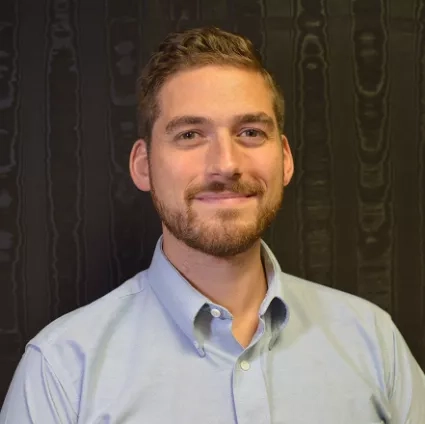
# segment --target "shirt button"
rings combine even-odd
[[[240,368],[245,371],[248,371],[250,368],[250,363],[247,361],[244,360],[240,362]]]
[[[216,318],[219,318],[221,315],[221,313],[219,309],[215,308],[214,308],[212,309],[211,310],[211,315]]]

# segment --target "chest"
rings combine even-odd
[[[304,424],[317,423],[338,424],[379,423],[384,422],[388,409],[387,401],[372,375],[338,355],[327,351],[325,356],[304,349],[287,351],[281,348],[270,351],[265,347],[235,358],[209,348],[202,359],[189,349],[186,355],[173,355],[172,350],[166,354],[158,352],[156,361],[148,360],[144,362],[136,359],[118,360],[104,366],[112,367],[109,373],[98,374],[99,381],[94,386],[92,381],[86,385],[98,388],[84,393],[87,407],[82,409],[78,423],[91,424],[145,423],[158,424],[172,422],[178,424],[204,423],[209,424]]]

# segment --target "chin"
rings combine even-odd
[[[233,239],[226,238],[224,239],[219,239],[219,238],[207,240],[203,239],[191,239],[183,240],[189,247],[211,256],[223,258],[230,257],[243,253],[252,247],[259,238],[260,237],[249,237]]]

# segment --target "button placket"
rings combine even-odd
[[[247,350],[240,356],[235,364],[233,382],[233,394],[238,424],[249,424],[253,422],[264,424],[270,424],[271,420],[266,378],[263,371],[262,362],[262,355],[266,346],[255,345]]]

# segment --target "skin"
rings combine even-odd
[[[168,79],[158,94],[160,113],[152,129],[151,151],[148,156],[145,140],[140,139],[134,144],[130,158],[130,173],[135,184],[141,191],[151,191],[154,204],[162,219],[164,253],[177,270],[196,288],[214,302],[227,308],[233,315],[233,334],[242,346],[248,345],[258,325],[258,311],[266,293],[267,285],[260,254],[260,237],[274,218],[282,202],[284,187],[290,182],[293,172],[293,161],[287,138],[279,132],[274,114],[271,89],[259,73],[234,67],[208,65],[203,67],[181,71]]]

